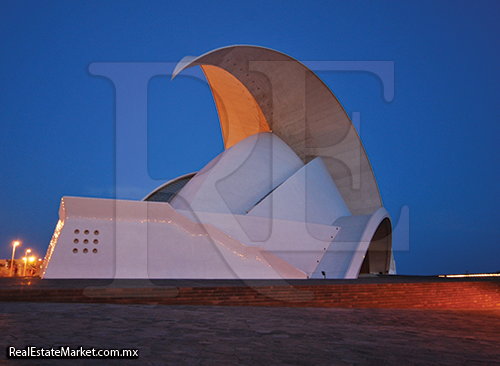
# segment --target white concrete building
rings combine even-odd
[[[230,279],[356,278],[361,273],[394,273],[391,243],[391,220],[382,203],[373,172],[359,137],[343,108],[328,87],[309,69],[293,58],[269,49],[250,46],[232,46],[212,51],[189,62],[180,63],[175,74],[188,67],[201,66],[208,80],[218,109],[226,151],[212,159],[201,171],[182,176],[162,185],[141,201],[64,197],[61,202],[58,224],[48,249],[42,272],[42,278],[175,278]]]

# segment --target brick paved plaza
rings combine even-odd
[[[29,365],[67,364],[69,360],[47,359],[6,359],[8,345],[23,349],[28,346],[55,348],[63,346],[88,349],[139,349],[139,359],[72,359],[70,364],[127,365],[432,365],[500,365],[500,282],[496,279],[449,280],[435,277],[380,276],[355,280],[256,281],[188,280],[45,280],[26,278],[0,279],[0,343],[4,349],[0,356],[0,364]],[[216,304],[240,306],[212,306]]]
[[[500,310],[428,310],[249,307],[91,304],[24,303],[0,303],[0,337],[2,345],[23,348],[27,346],[48,347],[66,346],[90,348],[139,349],[139,359],[121,360],[75,359],[70,362],[76,365],[92,364],[169,365],[422,365],[500,365]],[[6,360],[6,353],[2,352],[0,364],[26,365],[31,364],[67,364],[69,360]]]

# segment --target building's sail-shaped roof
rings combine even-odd
[[[201,66],[210,85],[217,107],[226,148],[231,147],[247,137],[256,133],[270,130],[284,141],[306,163],[317,157],[321,156],[351,212],[356,215],[371,214],[383,205],[373,172],[364,148],[356,131],[347,114],[335,96],[319,77],[302,63],[287,55],[267,48],[252,46],[231,46],[215,50],[186,62],[181,62],[175,72],[176,74],[189,67]]]

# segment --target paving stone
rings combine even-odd
[[[48,348],[62,346],[110,349],[139,349],[139,359],[130,360],[96,359],[82,359],[70,360],[73,365],[269,365],[500,365],[500,309],[478,310],[429,310],[369,308],[280,307],[174,305],[152,305],[97,303],[0,302],[0,344],[20,348],[31,346]],[[187,281],[163,282],[156,285],[180,287],[180,283],[203,295],[207,289],[225,287],[223,292],[240,291],[235,282],[219,281]],[[380,285],[369,279],[358,281],[359,285],[341,287],[362,296],[364,283],[371,288],[402,287],[415,288],[415,279],[409,279],[410,286],[395,278],[382,279]],[[75,280],[46,283],[40,280],[35,287],[42,290],[56,290],[55,294],[87,288],[88,282]],[[67,364],[67,360],[7,360],[5,351],[0,356],[0,364],[39,365]],[[3,281],[0,287],[18,291],[30,285],[21,282]],[[125,288],[142,288],[151,286],[140,281],[115,282]],[[329,281],[331,286],[348,283],[344,281]],[[430,279],[421,281],[425,285],[436,281]],[[244,281],[237,281],[240,286],[249,284]],[[268,290],[272,282],[265,281]]]
[[[140,356],[138,360],[99,360],[83,359],[71,360],[74,365],[100,364],[141,365],[147,364],[198,365],[252,365],[259,364],[284,365],[500,365],[500,310],[477,310],[471,311],[449,310],[361,309],[238,307],[88,304],[0,303],[0,344],[22,348],[29,346],[46,347],[63,346],[91,348],[137,348]],[[33,360],[6,360],[5,352],[0,358],[0,364],[14,363],[18,365],[33,364]],[[40,365],[65,364],[67,360],[36,360]]]

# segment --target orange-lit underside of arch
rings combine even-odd
[[[245,138],[260,132],[270,131],[269,126],[257,102],[245,86],[236,78],[226,71],[216,66],[202,65],[201,67],[206,77],[211,89],[215,102],[219,117],[225,148],[225,150],[236,144]]]

